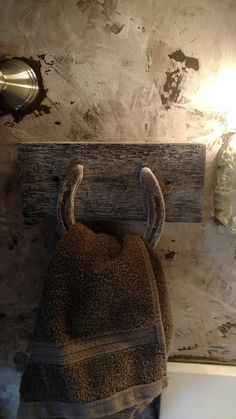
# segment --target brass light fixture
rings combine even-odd
[[[39,85],[36,73],[33,69],[28,63],[23,60],[13,58],[15,59],[5,59],[2,61],[0,61],[0,91],[1,103],[5,110],[10,111],[23,111],[29,107],[36,99],[38,95],[39,91]]]

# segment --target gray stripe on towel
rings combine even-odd
[[[155,329],[154,327],[153,330],[145,333],[140,331],[134,336],[124,334],[117,337],[111,344],[111,338],[96,343],[89,346],[88,342],[79,342],[59,348],[53,345],[49,345],[40,343],[33,345],[31,360],[33,362],[40,362],[58,365],[69,365],[96,356],[102,355],[107,353],[114,352],[124,349],[137,346],[141,344],[147,344],[157,342],[157,337]]]

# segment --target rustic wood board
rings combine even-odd
[[[56,217],[56,209],[57,193],[69,168],[75,163],[81,163],[84,167],[84,177],[76,201],[76,216],[82,221],[113,219],[128,220],[146,220],[145,200],[139,182],[139,172],[142,167],[147,166],[153,171],[160,183],[164,194],[166,205],[166,221],[177,222],[200,222],[202,218],[204,203],[205,146],[201,144],[97,144],[59,143],[31,144],[27,143],[18,145],[18,156],[22,179],[22,184],[24,211],[25,216],[34,217]]]

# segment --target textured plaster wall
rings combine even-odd
[[[1,304],[0,323],[1,335],[0,346],[2,363],[15,363],[20,370],[27,359],[34,315],[49,255],[56,241],[53,226],[45,222],[34,223],[22,217],[15,144],[19,142],[75,141],[86,142],[203,142],[207,147],[206,190],[206,208],[204,222],[198,225],[184,224],[167,224],[158,250],[163,262],[171,288],[176,330],[171,356],[177,359],[193,359],[236,364],[236,252],[235,237],[223,227],[215,224],[212,218],[212,183],[216,156],[226,133],[232,129],[232,117],[229,121],[229,108],[233,106],[234,85],[221,84],[219,96],[215,87],[223,74],[236,68],[236,0],[230,0],[56,0],[1,0],[0,55],[32,57],[40,62],[47,95],[41,108],[17,123],[11,115],[1,116],[0,121],[0,180],[1,184],[0,219],[0,254]],[[205,95],[200,93],[209,85],[214,87]]]

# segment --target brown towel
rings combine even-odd
[[[111,235],[103,234],[96,234],[81,224],[75,224],[59,243],[52,256],[44,286],[35,328],[34,339],[31,360],[24,373],[21,385],[21,402],[18,414],[18,419],[61,418],[106,418],[135,417],[155,397],[160,393],[167,383],[166,375],[167,355],[172,334],[172,320],[168,293],[164,276],[159,262],[153,250],[137,235],[126,235],[121,242]]]

